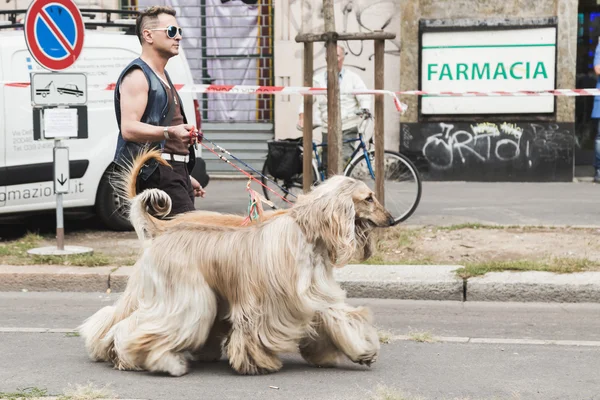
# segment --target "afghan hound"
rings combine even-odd
[[[165,217],[171,212],[171,198],[160,190],[151,190],[146,193],[134,203],[133,202],[137,195],[137,178],[143,165],[152,159],[166,166],[170,166],[161,156],[160,152],[155,150],[144,150],[134,158],[132,164],[118,173],[115,183],[117,192],[127,206],[136,233],[141,242],[147,241],[180,224],[226,226],[243,229],[246,218],[240,215],[220,213],[200,210],[179,214],[171,219],[160,219],[150,214],[149,210],[158,217]],[[137,309],[141,284],[139,266],[138,262],[128,280],[126,288],[114,305],[104,307],[90,317],[78,328],[80,335],[84,338],[87,351],[91,359],[95,361],[108,361],[108,348],[102,340],[108,331],[118,322],[128,317]],[[252,220],[252,224],[260,223],[287,213],[288,210],[265,211],[256,222]],[[200,353],[195,355],[197,359],[210,360],[219,359],[221,355],[220,350],[215,349],[213,353],[207,354]],[[215,320],[215,336],[228,329],[225,320]]]
[[[220,315],[229,323],[223,346],[232,368],[240,374],[256,374],[274,372],[282,368],[279,353],[298,351],[309,363],[319,366],[335,366],[344,355],[354,362],[369,365],[376,360],[379,350],[379,341],[376,329],[372,326],[370,311],[364,307],[355,308],[346,303],[345,293],[334,279],[333,268],[344,264],[356,257],[364,260],[372,254],[371,234],[374,228],[391,226],[393,218],[375,198],[373,193],[363,182],[340,176],[331,178],[308,194],[300,197],[296,205],[287,213],[259,224],[240,229],[222,226],[211,226],[190,222],[174,225],[152,239],[137,264],[137,291],[139,298],[137,307],[131,314],[114,325],[100,341],[108,356],[118,370],[145,370],[179,376],[188,372],[187,353],[211,352],[210,346],[220,346],[222,341],[214,339],[214,322]],[[165,196],[164,192],[152,188],[133,198],[132,207],[138,209],[150,199]],[[144,215],[132,214],[132,225],[143,226],[146,222]]]

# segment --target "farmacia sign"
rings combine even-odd
[[[436,32],[424,32],[422,37],[421,60],[421,89],[425,91],[501,91],[524,90],[546,90],[555,88],[556,40],[556,27],[499,30]],[[442,97],[424,96],[421,105],[422,114],[503,114],[550,113],[554,111],[554,96],[524,97]]]

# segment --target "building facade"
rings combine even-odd
[[[429,92],[471,92],[541,90],[595,87],[596,80],[591,63],[600,33],[600,6],[596,0],[517,0],[506,2],[486,0],[334,0],[336,31],[341,32],[361,32],[379,30],[395,33],[396,38],[385,43],[385,89],[392,91],[423,90]],[[410,106],[408,112],[401,116],[389,98],[385,100],[385,147],[410,155],[426,179],[438,180],[529,181],[568,181],[573,179],[576,165],[591,165],[597,121],[591,119],[592,97],[536,96],[506,96],[449,97],[404,95],[401,99]],[[323,32],[322,0],[141,0],[117,4],[120,0],[91,0],[95,7],[145,7],[156,4],[172,5],[185,32],[183,44],[196,84],[303,86],[303,45],[293,40],[298,33]],[[255,167],[262,167],[269,139],[301,136],[295,125],[302,96],[199,94],[206,135]],[[346,51],[345,67],[359,74],[370,89],[374,86],[373,43],[369,41],[341,41]],[[315,43],[313,72],[318,73],[326,67],[323,43]],[[207,154],[208,169],[214,173],[236,173],[228,166]],[[1,8],[26,7],[30,0],[11,0]],[[81,7],[89,7],[92,3],[78,1]]]

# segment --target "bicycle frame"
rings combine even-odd
[[[344,140],[343,143],[350,143],[358,141],[360,142],[358,146],[354,150],[352,154],[345,165],[344,172],[347,170],[350,164],[361,150],[364,154],[368,169],[370,174],[373,179],[375,179],[375,175],[371,163],[370,159],[368,156],[368,152],[366,144],[363,139],[363,134],[366,127],[362,129],[358,129],[358,138],[354,139]],[[313,149],[313,153],[315,157],[316,161],[317,179],[322,182],[326,179],[325,172],[322,167],[322,161],[317,151],[319,147],[327,147],[327,144],[316,144],[314,141],[312,144]],[[367,120],[372,118],[363,118],[363,122],[358,126],[363,127]]]

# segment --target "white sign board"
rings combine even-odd
[[[53,138],[70,138],[78,136],[78,118],[77,109],[66,108],[53,108],[51,109],[45,109],[43,115],[43,134],[46,139]]]
[[[32,105],[37,106],[66,105],[85,105],[87,102],[87,78],[85,74],[81,73],[64,73],[31,73],[31,93]]]
[[[54,147],[54,188],[55,194],[64,194],[69,193],[70,182],[69,161],[69,152],[67,147]]]
[[[454,92],[475,91],[550,90],[555,88],[556,52],[556,27],[499,30],[435,32],[424,32],[422,36],[421,61],[421,90],[426,91],[450,91]],[[449,97],[423,96],[421,104],[421,112],[426,115],[445,114],[503,114],[548,113],[554,112],[554,95],[532,96],[475,97]]]

